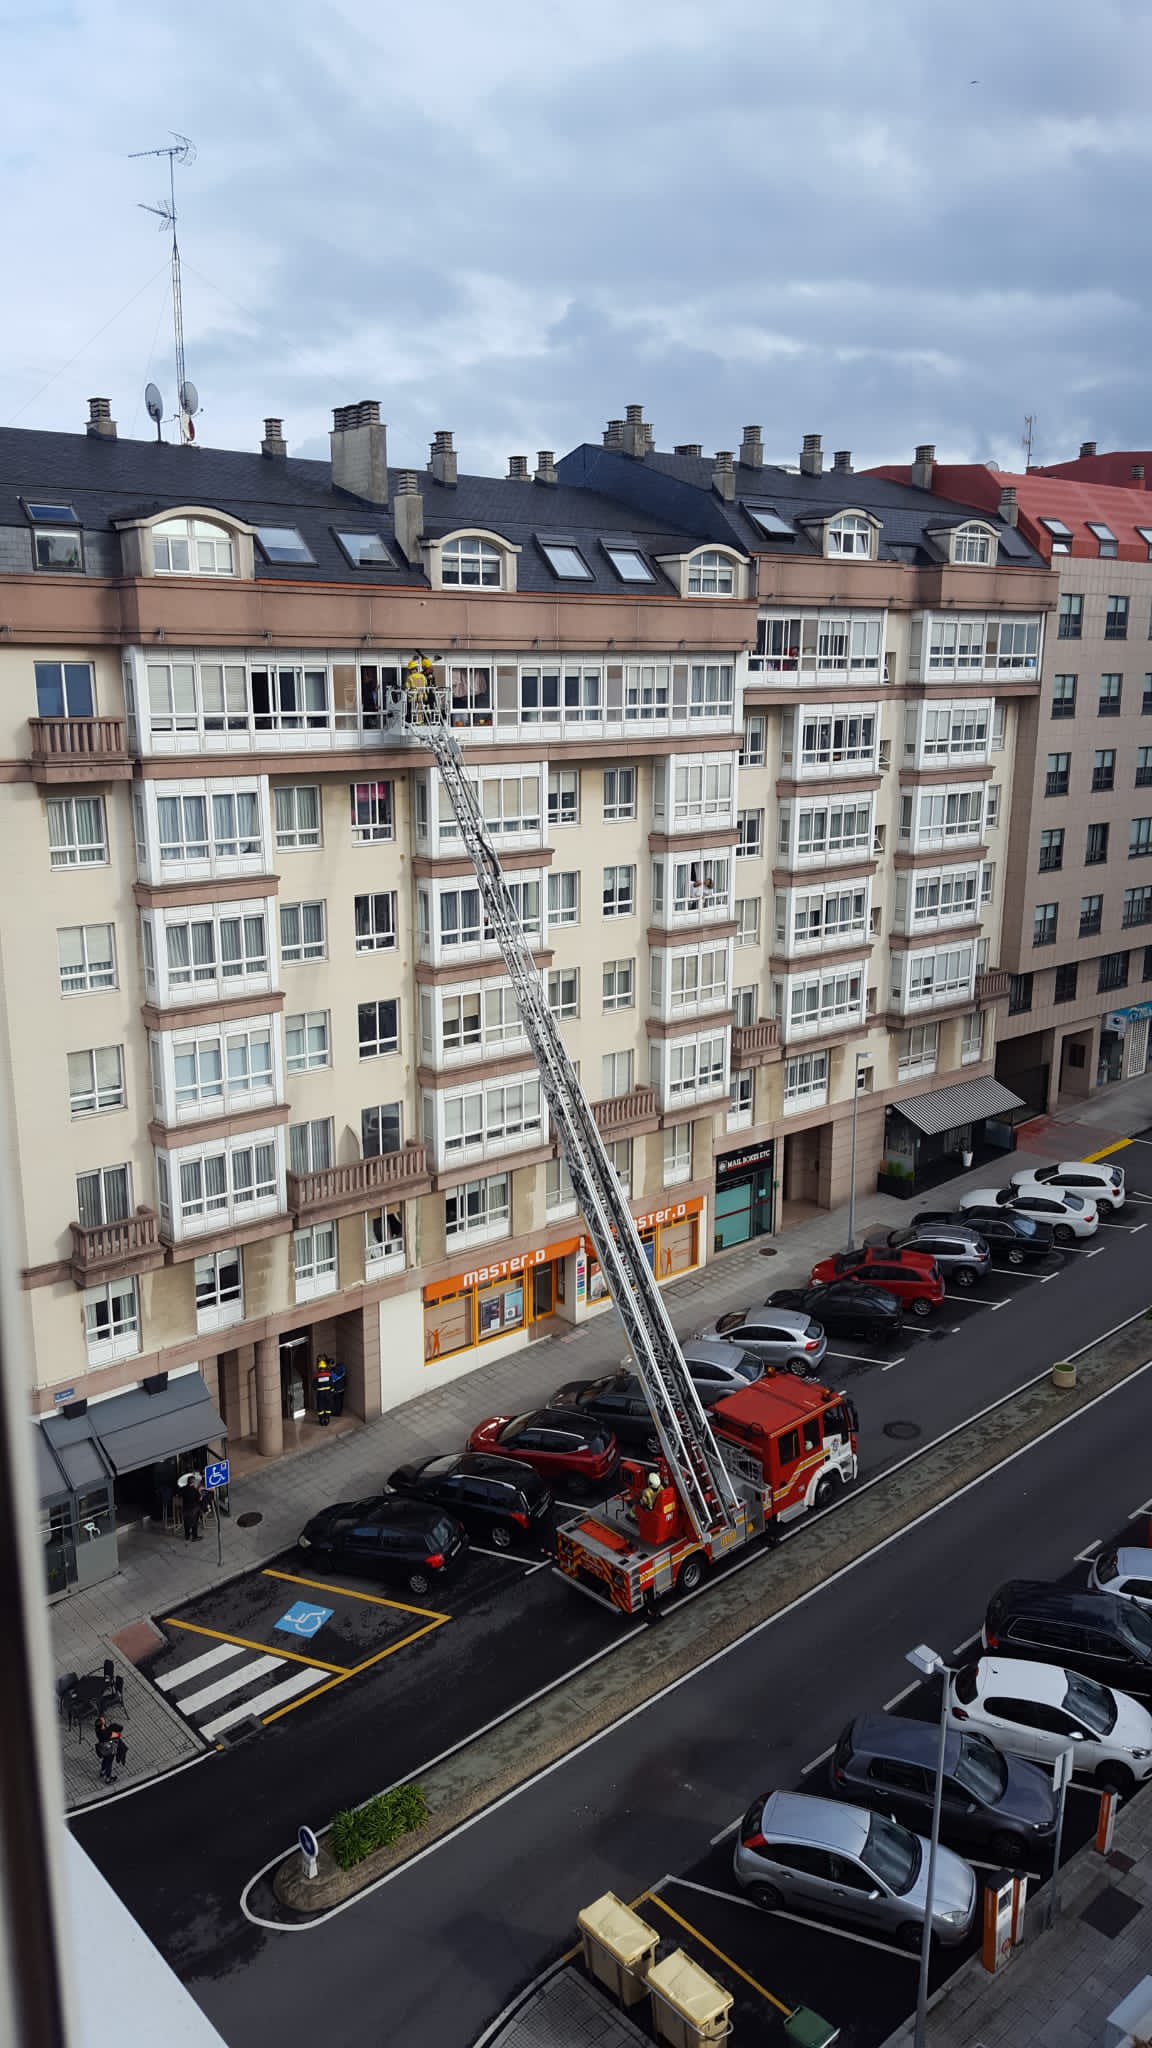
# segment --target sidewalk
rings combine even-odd
[[[114,1578],[55,1603],[50,1616],[57,1670],[99,1670],[111,1642],[118,1665],[133,1654],[131,1643],[116,1642],[127,1629],[287,1549],[310,1516],[334,1501],[378,1491],[390,1470],[405,1460],[461,1446],[475,1422],[490,1413],[515,1413],[543,1402],[562,1381],[609,1370],[623,1359],[626,1347],[618,1322],[610,1309],[564,1337],[547,1339],[485,1365],[385,1413],[372,1423],[240,1480],[231,1487],[231,1518],[223,1522],[223,1564],[217,1565],[215,1539],[188,1547],[151,1525],[121,1537],[121,1569]],[[687,1338],[734,1304],[757,1301],[778,1287],[803,1284],[816,1260],[845,1246],[848,1214],[844,1208],[808,1219],[783,1235],[736,1249],[662,1290],[678,1336]],[[1119,1136],[1152,1126],[1151,1074],[1111,1090],[1090,1129],[1084,1125],[1085,1108],[1026,1126],[1013,1166],[1031,1157],[1083,1156]],[[856,1236],[875,1226],[901,1227],[921,1204],[870,1193],[857,1200]],[[987,1165],[935,1189],[923,1199],[936,1208],[989,1177]],[[259,1517],[255,1526],[237,1527],[240,1515]]]

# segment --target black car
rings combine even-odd
[[[550,1536],[553,1496],[546,1482],[523,1462],[480,1453],[459,1453],[432,1456],[405,1464],[390,1474],[388,1484],[390,1491],[446,1510],[462,1523],[472,1537],[505,1550],[517,1545],[543,1547]]]
[[[1057,1801],[1051,1780],[1039,1765],[999,1751],[983,1734],[950,1729],[946,1741],[940,1833],[958,1845],[985,1847],[995,1860],[1015,1864],[1025,1859],[1030,1844],[1050,1845],[1056,1831]],[[883,1812],[921,1836],[931,1830],[939,1733],[934,1723],[886,1713],[859,1716],[843,1731],[830,1764],[831,1789],[835,1795]]]
[[[839,1282],[802,1288],[777,1290],[769,1298],[768,1306],[793,1309],[804,1313],[822,1325],[828,1334],[862,1338],[883,1344],[897,1342],[902,1334],[903,1316],[900,1303],[892,1296],[874,1288]]]
[[[623,1452],[656,1455],[660,1448],[649,1406],[639,1379],[629,1371],[618,1371],[602,1377],[568,1382],[551,1397],[550,1406],[575,1410],[603,1422],[614,1433]]]
[[[912,1227],[943,1225],[977,1231],[987,1243],[994,1259],[1016,1266],[1046,1260],[1053,1252],[1054,1240],[1051,1226],[1008,1210],[981,1206],[964,1211],[920,1211],[912,1220]]]
[[[376,1495],[360,1501],[339,1503],[312,1517],[298,1538],[298,1551],[308,1564],[399,1583],[421,1598],[453,1576],[467,1560],[468,1538],[459,1522],[439,1508],[392,1496]]]
[[[1019,1580],[1002,1585],[988,1604],[982,1638],[985,1648],[1001,1656],[1009,1655],[1056,1664],[1095,1679],[1121,1692],[1152,1695],[1152,1618],[1130,1601],[1108,1594],[1066,1589],[1046,1582]]]

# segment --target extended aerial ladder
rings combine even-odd
[[[572,1185],[630,1348],[673,1484],[701,1542],[733,1528],[741,1510],[732,1480],[684,1362],[680,1347],[633,1219],[542,988],[541,980],[454,733],[444,717],[444,705],[417,662],[409,670],[414,684],[403,705],[403,729],[426,744],[433,755],[475,873],[486,927],[499,943],[538,1068],[549,1113],[560,1138]]]

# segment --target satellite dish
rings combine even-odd
[[[199,410],[199,400],[197,388],[194,383],[189,380],[181,383],[179,395],[181,408],[188,417],[193,415]]]
[[[158,424],[162,421],[164,408],[162,395],[157,385],[153,382],[149,382],[146,388],[145,401],[147,411],[152,420]]]

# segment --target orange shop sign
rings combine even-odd
[[[571,1238],[471,1270],[442,1282],[426,1286],[423,1291],[424,1303],[430,1304],[453,1296],[470,1288],[488,1285],[519,1276],[535,1267],[568,1256],[577,1251],[581,1239]]]
[[[697,1197],[686,1201],[669,1205],[634,1218],[637,1230],[641,1232],[650,1228],[668,1226],[685,1220],[700,1213],[703,1208],[703,1197]]]

